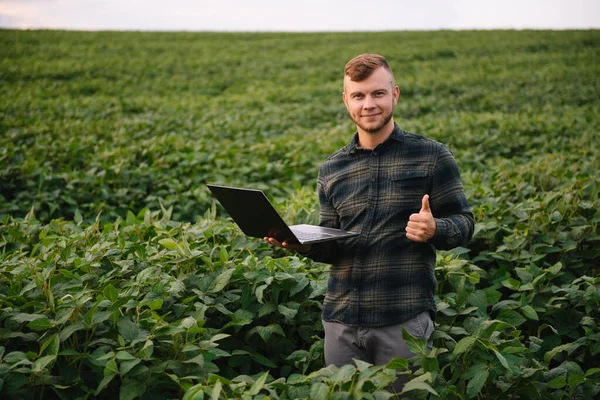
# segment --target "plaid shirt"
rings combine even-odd
[[[396,125],[391,137],[372,151],[357,147],[357,133],[350,144],[331,155],[320,168],[318,180],[321,225],[362,232],[358,237],[315,245],[309,256],[315,260],[331,264],[328,288],[323,307],[323,320],[338,321],[349,325],[374,327],[401,323],[426,310],[435,316],[436,306],[434,300],[436,281],[434,273],[437,249],[448,249],[464,244],[470,240],[474,229],[473,217],[464,194],[457,164],[448,148],[433,140],[404,131]],[[425,243],[414,242],[406,238],[405,230],[410,214],[420,212],[422,197],[428,193],[430,206],[437,225],[435,235]]]

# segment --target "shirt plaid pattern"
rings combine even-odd
[[[433,316],[436,310],[434,299],[436,283],[434,272],[436,258],[435,249],[449,249],[468,242],[473,234],[474,226],[473,216],[464,193],[456,161],[446,146],[425,137],[404,131],[396,125],[391,137],[372,151],[358,148],[356,133],[351,143],[330,156],[320,168],[318,180],[321,226],[360,231],[360,236],[348,239],[314,245],[308,256],[315,260],[331,264],[328,288],[323,307],[323,319],[351,325],[375,327],[401,323],[414,317],[422,311],[429,310]],[[410,214],[420,212],[422,197],[429,193],[430,208],[437,224],[435,236],[423,244],[406,239],[405,230]]]

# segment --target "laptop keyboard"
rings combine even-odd
[[[317,240],[327,238],[332,236],[332,235],[324,233],[317,233],[305,232],[293,231],[294,235],[301,241],[313,240]]]

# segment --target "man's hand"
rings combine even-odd
[[[284,248],[302,253],[306,253],[310,252],[311,248],[311,245],[290,244],[286,241],[285,240],[282,244],[277,240],[275,238],[269,237],[264,237],[264,240],[271,245]]]
[[[431,238],[435,234],[436,228],[436,224],[429,205],[429,195],[426,194],[422,200],[422,207],[418,214],[412,214],[409,219],[406,229],[406,237],[412,241],[423,242]]]

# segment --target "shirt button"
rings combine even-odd
[[[376,180],[375,176],[374,178],[373,176],[371,180],[374,182]]]

